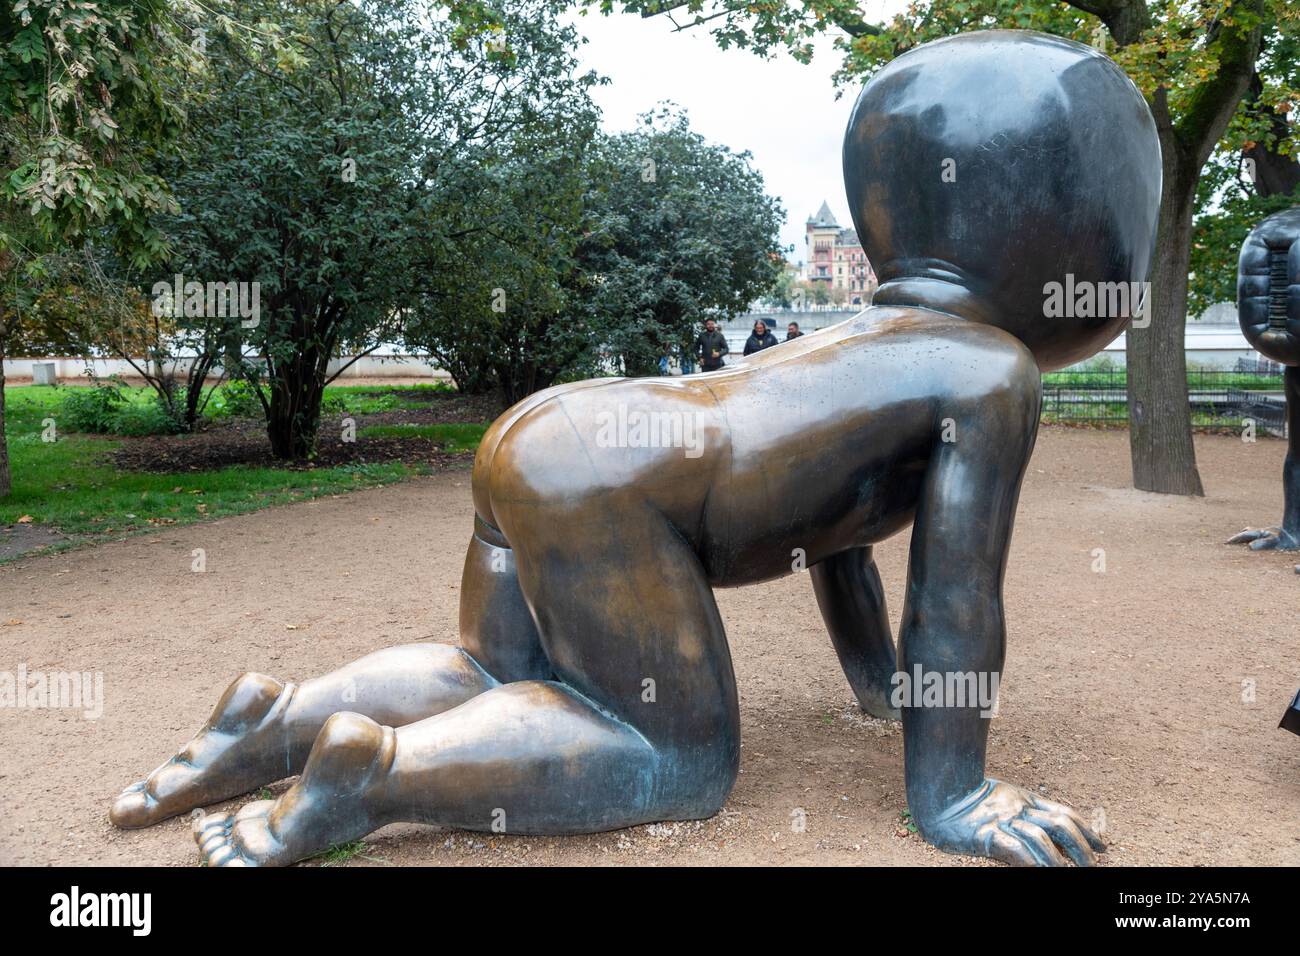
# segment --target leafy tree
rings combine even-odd
[[[1216,302],[1236,301],[1237,253],[1248,232],[1268,215],[1300,204],[1300,163],[1296,160],[1297,136],[1290,115],[1295,108],[1285,97],[1288,90],[1300,89],[1300,39],[1294,36],[1269,34],[1242,106],[1204,170],[1198,188],[1196,217],[1190,263],[1189,312],[1197,315]]]
[[[465,388],[499,387],[510,402],[565,377],[594,372],[616,362],[629,374],[654,374],[665,342],[685,347],[704,318],[737,315],[770,286],[780,261],[777,235],[782,214],[745,155],[709,143],[691,130],[685,114],[663,111],[645,117],[636,131],[595,137],[595,113],[583,110],[546,141],[532,138],[481,173],[479,186],[462,190],[476,200],[464,210],[483,226],[460,244],[462,267],[447,272],[454,286],[424,300],[406,337],[409,344],[432,355]]]
[[[636,130],[607,138],[593,165],[593,180],[601,186],[591,194],[596,224],[579,253],[585,270],[601,277],[593,290],[596,309],[619,320],[609,328],[608,345],[629,374],[655,374],[664,343],[687,343],[706,318],[722,320],[741,314],[771,287],[780,269],[782,250],[777,239],[784,213],[777,200],[766,195],[761,174],[751,166],[749,154],[711,143],[690,129],[685,113],[664,109],[645,115]]]
[[[1183,341],[1194,214],[1201,171],[1237,113],[1259,108],[1276,117],[1274,106],[1296,101],[1294,44],[1300,12],[1290,0],[1203,0],[1161,5],[1139,0],[917,0],[886,24],[867,23],[854,0],[801,0],[743,5],[726,0],[624,0],[621,9],[680,17],[680,26],[705,26],[722,47],[737,46],[764,54],[783,47],[805,62],[812,57],[811,38],[828,30],[835,32],[845,60],[838,76],[842,80],[868,75],[910,48],[938,37],[992,27],[1037,29],[1106,47],[1144,93],[1155,117],[1163,155],[1164,174],[1157,250],[1151,273],[1150,327],[1129,332],[1128,343],[1130,438],[1134,485],[1140,489],[1179,494],[1202,494],[1191,437]],[[615,0],[594,0],[607,13],[616,8]],[[1260,58],[1266,48],[1275,55]]]
[[[322,0],[254,0],[232,4],[240,21],[278,23],[286,41],[278,48],[259,42],[258,36],[222,35],[213,41],[211,92],[194,112],[194,125],[204,131],[165,171],[184,210],[171,225],[179,244],[172,268],[199,281],[258,283],[260,312],[255,326],[235,331],[254,358],[238,365],[238,375],[266,384],[256,392],[264,407],[273,454],[283,458],[305,458],[314,452],[324,387],[347,367],[334,361],[341,353],[360,357],[399,336],[410,311],[438,280],[430,274],[447,265],[448,220],[464,178],[456,171],[477,166],[515,131],[546,120],[572,88],[571,60],[552,0],[447,5],[398,0],[339,3]]]
[[[236,34],[215,39],[211,94],[193,114],[204,133],[166,171],[184,211],[171,225],[179,241],[174,268],[199,281],[257,282],[261,312],[251,329],[230,328],[257,359],[239,364],[238,375],[267,384],[256,392],[264,406],[273,453],[282,458],[305,458],[313,453],[325,386],[348,366],[335,360],[341,353],[359,357],[399,337],[407,317],[425,295],[437,295],[456,229],[465,169],[475,169],[518,130],[545,123],[572,87],[571,62],[552,0],[514,0],[509,4],[443,5],[394,0],[341,4],[325,0],[256,0],[232,5],[242,22],[277,22],[286,41],[277,49]]]
[[[0,363],[7,344],[17,333],[17,315],[30,304],[48,258],[78,247],[102,232],[127,260],[143,265],[166,251],[163,236],[150,222],[151,214],[167,208],[170,202],[164,182],[147,168],[151,156],[178,132],[182,113],[168,83],[171,69],[194,60],[185,38],[196,8],[187,2],[156,0],[62,0],[58,3],[18,0],[0,7]],[[9,493],[10,479],[4,435],[3,370],[0,364],[0,497]]]
[[[577,257],[578,244],[594,224],[584,202],[588,186],[588,167],[599,115],[587,92],[595,76],[575,77],[567,95],[553,103],[549,112],[503,138],[473,166],[461,164],[438,230],[426,248],[427,262],[442,264],[431,270],[406,326],[405,343],[414,352],[426,355],[452,375],[460,390],[471,393],[499,391],[508,403],[553,383],[559,376],[596,368],[594,344],[601,333],[583,299],[591,278],[582,272]]]

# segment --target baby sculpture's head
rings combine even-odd
[[[1268,216],[1251,231],[1241,249],[1238,274],[1238,315],[1243,333],[1253,347],[1266,357],[1285,365],[1300,366],[1300,206]]]
[[[1161,186],[1161,154],[1154,123],[1142,95],[1116,64],[1092,48],[1057,37],[1022,31],[983,31],[931,42],[892,61],[865,85],[851,114],[843,151],[846,190],[857,233],[881,283],[872,303],[925,306],[997,326],[1021,339],[1045,371],[1095,355],[1137,314],[1154,246]]]

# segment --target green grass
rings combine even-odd
[[[234,466],[213,471],[152,474],[116,471],[108,457],[126,439],[56,432],[56,442],[43,441],[49,419],[56,419],[63,389],[41,386],[6,389],[6,428],[13,485],[12,493],[0,501],[0,525],[12,524],[25,517],[38,524],[51,525],[82,540],[124,534],[169,524],[184,524],[405,479],[428,470],[400,463],[353,465],[305,471]]]
[[[430,407],[429,395],[444,393],[454,393],[454,389],[441,383],[424,383],[406,386],[330,386],[325,389],[323,400],[327,407],[337,407],[349,414],[371,414],[394,410],[426,409]]]
[[[490,423],[475,424],[469,423],[451,423],[430,425],[398,424],[367,426],[358,430],[358,437],[397,437],[402,438],[417,437],[429,439],[439,443],[447,452],[475,451]]]
[[[1280,377],[1248,373],[1208,371],[1208,377],[1203,377],[1199,370],[1189,369],[1187,373],[1188,388],[1193,390],[1216,389],[1235,389],[1261,391],[1281,390]],[[1088,388],[1100,388],[1111,387],[1121,389],[1126,388],[1126,371],[1119,368],[1112,371],[1098,370],[1059,371],[1042,374],[1043,387]]]
[[[322,867],[327,867],[345,864],[355,858],[359,858],[374,862],[387,862],[381,859],[365,855],[367,844],[361,839],[350,843],[332,846],[312,859],[320,859]]]

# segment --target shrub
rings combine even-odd
[[[125,402],[113,416],[110,423],[111,434],[126,436],[137,436],[171,434],[181,431],[181,426],[155,396],[150,400],[142,402]]]
[[[59,416],[64,430],[100,434],[110,433],[115,416],[127,401],[118,382],[110,380],[87,388],[69,388],[61,403]]]
[[[208,413],[215,417],[228,417],[260,419],[264,417],[265,412],[252,385],[243,380],[227,381],[219,388],[216,394],[212,396],[207,409]]]
[[[155,395],[143,401],[134,401],[118,379],[112,378],[87,388],[68,389],[60,405],[59,418],[64,429],[73,432],[137,436],[175,433],[180,430],[180,425]]]

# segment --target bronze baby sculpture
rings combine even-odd
[[[1253,550],[1300,550],[1300,371],[1300,206],[1264,218],[1247,237],[1240,252],[1238,278],[1238,320],[1246,338],[1257,351],[1284,366],[1284,390],[1286,405],[1288,447],[1283,469],[1284,510],[1281,525],[1266,529],[1245,529],[1228,540],[1229,544],[1248,543]]]
[[[854,223],[881,282],[872,306],[854,318],[702,376],[587,381],[545,390],[512,407],[487,430],[473,468],[475,522],[464,571],[459,622],[463,649],[439,644],[397,646],[299,686],[248,674],[229,686],[208,723],[178,756],[117,798],[110,815],[117,826],[140,827],[301,772],[285,795],[229,814],[196,815],[194,833],[210,865],[289,864],[398,820],[521,834],[588,833],[656,821],[707,818],[721,809],[739,770],[740,732],[736,683],[713,588],[774,579],[806,560],[823,616],[851,687],[867,713],[896,717],[890,694],[896,673],[998,674],[1005,654],[1002,584],[1019,489],[1039,424],[1040,372],[1091,356],[1120,332],[1131,316],[1045,312],[1046,285],[1144,281],[1154,241],[1161,172],[1156,130],[1142,96],[1115,64],[1091,48],[1035,32],[987,31],[927,44],[891,62],[862,89],[844,141],[844,168]],[[1024,864],[1090,863],[1103,845],[1073,810],[984,775],[988,720],[974,700],[902,707],[908,805],[923,837],[944,849]],[[913,524],[907,592],[896,652],[871,546]]]

